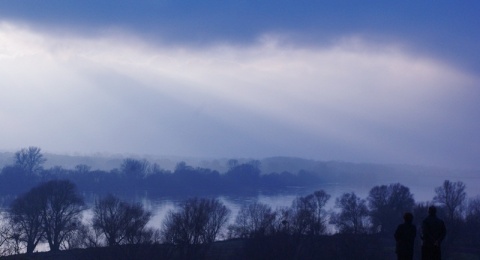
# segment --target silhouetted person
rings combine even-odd
[[[421,237],[423,241],[422,248],[422,260],[441,260],[441,244],[446,235],[446,228],[444,222],[436,216],[436,206],[430,206],[428,210],[428,217],[425,218],[422,223],[422,233]]]
[[[403,215],[404,223],[398,225],[394,235],[396,242],[396,252],[398,260],[412,260],[414,251],[414,243],[416,235],[416,226],[412,224],[413,220],[413,215],[409,211]]]

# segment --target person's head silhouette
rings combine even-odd
[[[406,212],[403,216],[404,221],[407,223],[412,223],[413,221],[413,214],[409,212]]]
[[[429,215],[436,215],[436,211],[437,211],[435,206],[430,206],[428,209],[428,210]]]

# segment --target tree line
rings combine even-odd
[[[92,220],[82,220],[82,214],[88,208],[75,183],[70,179],[59,178],[65,175],[56,175],[44,179],[42,165],[44,161],[39,149],[31,148],[19,151],[15,156],[15,167],[39,178],[30,188],[14,198],[2,216],[0,231],[0,246],[3,255],[34,252],[39,243],[46,243],[51,251],[66,249],[141,244],[154,244],[171,245],[180,259],[201,259],[215,241],[228,239],[244,241],[242,253],[249,259],[302,259],[327,254],[335,258],[353,259],[359,256],[370,259],[383,259],[377,248],[392,248],[393,233],[404,212],[412,212],[418,224],[425,215],[430,204],[439,206],[439,214],[446,222],[448,233],[445,243],[445,254],[453,254],[461,248],[480,248],[480,197],[467,198],[464,183],[447,180],[434,189],[435,195],[429,202],[416,202],[409,188],[399,183],[372,187],[365,199],[352,192],[344,193],[334,199],[334,208],[327,208],[327,203],[333,198],[321,189],[305,196],[298,196],[289,207],[275,209],[266,204],[254,202],[242,206],[235,218],[231,220],[231,211],[218,199],[193,197],[182,202],[179,207],[168,212],[160,228],[147,225],[153,215],[140,204],[126,202],[111,194],[101,195],[91,207]],[[231,161],[231,170],[236,179],[247,183],[254,177],[250,173],[255,164],[242,165],[246,170],[244,176],[235,161]],[[133,185],[142,183],[133,181],[140,175],[131,173],[144,166],[125,161],[121,168],[124,173],[131,172],[130,179]],[[178,172],[189,167],[180,163]],[[90,170],[82,169],[85,174]]]
[[[480,235],[480,198],[466,200],[465,185],[461,182],[452,182],[448,180],[435,189],[435,196],[430,203],[415,203],[412,195],[408,188],[398,183],[376,186],[371,189],[367,198],[360,198],[353,192],[343,194],[335,199],[334,211],[325,207],[331,196],[321,189],[308,195],[297,197],[289,207],[274,209],[266,204],[255,202],[242,206],[233,222],[228,222],[232,212],[219,199],[195,198],[187,199],[176,209],[169,211],[164,220],[162,227],[147,227],[153,214],[137,203],[127,203],[112,195],[108,195],[98,199],[92,207],[92,220],[82,221],[82,214],[87,208],[75,185],[70,180],[51,180],[34,187],[17,197],[3,216],[0,237],[0,244],[4,254],[33,253],[40,242],[46,242],[51,252],[65,249],[140,244],[168,244],[174,246],[181,255],[180,259],[198,259],[205,255],[211,245],[219,239],[242,239],[246,241],[244,254],[253,258],[261,258],[294,259],[314,255],[320,241],[326,237],[344,236],[344,243],[351,243],[348,250],[341,253],[371,254],[372,259],[377,259],[375,250],[365,251],[367,244],[385,245],[392,241],[392,235],[404,212],[412,212],[419,218],[425,217],[428,204],[436,203],[440,207],[442,216],[445,220],[448,229],[447,248],[466,247],[478,248]],[[362,240],[347,240],[359,238]],[[282,250],[277,250],[280,244]]]
[[[260,162],[255,160],[243,163],[233,160],[228,161],[228,171],[223,173],[206,168],[188,166],[185,162],[179,162],[173,171],[163,169],[157,164],[140,159],[128,158],[124,159],[119,167],[109,171],[101,170],[93,170],[90,166],[83,164],[76,165],[74,169],[65,169],[59,166],[54,166],[45,170],[44,165],[46,160],[39,147],[28,147],[15,152],[13,164],[4,166],[0,173],[0,194],[5,196],[18,194],[24,192],[40,183],[55,179],[67,179],[76,184],[79,190],[96,194],[119,193],[130,195],[148,190],[150,196],[180,195],[184,196],[195,195],[242,194],[256,194],[258,189],[267,190],[276,190],[291,186],[311,186],[321,181],[321,176],[312,172],[302,171],[298,173],[285,172],[279,173],[261,174]]]

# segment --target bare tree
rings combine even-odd
[[[33,174],[40,172],[42,170],[42,166],[45,162],[46,160],[43,156],[41,152],[41,149],[37,147],[30,147],[28,148],[24,148],[19,151],[18,150],[15,154],[15,165],[19,167],[25,171],[26,173]]]
[[[153,229],[148,229],[146,226],[151,217],[151,212],[145,211],[142,205],[138,203],[133,204],[127,204],[127,208],[125,212],[126,216],[125,217],[130,219],[130,220],[126,227],[126,242],[129,244],[133,244],[146,243],[150,242],[154,233]]]
[[[126,224],[125,222],[129,220],[123,219],[125,208],[119,198],[115,197],[112,195],[108,195],[108,196],[95,203],[93,220],[93,226],[95,230],[104,234],[106,238],[107,244],[110,246],[119,244],[124,238],[125,234],[121,231]]]
[[[44,207],[43,202],[36,189],[33,189],[28,192],[20,196],[12,202],[10,209],[9,216],[12,230],[18,237],[19,241],[26,245],[26,253],[29,254],[33,253],[37,245],[43,238],[44,231],[42,225],[42,211]]]
[[[93,247],[97,246],[93,243],[92,244],[93,236],[90,228],[88,225],[81,223],[77,223],[79,224],[76,228],[76,229],[71,232],[67,233],[62,244],[61,245],[61,249],[64,250],[69,250],[77,248],[82,248]]]
[[[140,204],[130,204],[121,201],[116,197],[112,195],[108,195],[96,203],[94,208],[93,227],[98,232],[104,234],[108,245],[111,246],[121,244],[134,244],[144,242],[148,239],[148,235],[151,231],[146,229],[146,225],[151,217],[151,213],[144,210]]]
[[[226,224],[230,211],[217,199],[202,199],[194,198],[188,200],[181,204],[179,211],[169,211],[163,225],[163,238],[165,242],[174,244],[179,246],[183,258],[188,259],[200,259],[204,258],[206,252],[210,245],[214,242],[223,226]]]
[[[80,214],[84,208],[84,203],[82,198],[77,193],[75,185],[71,182],[67,180],[52,180],[33,189],[36,194],[40,197],[42,205],[41,213],[43,229],[51,251],[59,251],[61,245],[69,235],[71,232],[75,232],[80,225]]]
[[[337,213],[332,213],[331,219],[331,223],[335,225],[338,229],[340,233],[345,233],[358,234],[367,232],[368,226],[368,209],[366,205],[366,200],[360,198],[353,192],[349,193],[343,193],[340,197],[336,199],[335,207],[341,210]]]
[[[371,189],[367,198],[370,211],[370,216],[373,228],[375,232],[379,232],[389,236],[394,232],[397,225],[402,219],[403,214],[408,211],[412,211],[415,204],[412,193],[410,192],[409,188],[397,183],[395,184],[376,186]]]
[[[21,244],[19,235],[11,228],[8,214],[5,214],[5,212],[0,212],[0,257],[13,254],[20,254]]]
[[[188,200],[181,205],[179,212],[171,211],[169,212],[164,223],[164,238],[166,242],[183,245],[193,245],[206,244],[214,242],[218,235],[222,227],[226,224],[230,212],[226,206],[216,199],[201,199],[195,198]]]
[[[247,205],[242,206],[237,216],[234,224],[229,227],[229,237],[236,237],[245,238],[257,235],[265,235],[274,232],[275,228],[276,218],[277,214],[268,205],[258,202],[254,202],[254,203]]]
[[[146,160],[139,160],[131,158],[126,158],[128,159],[124,159],[121,165],[121,172],[127,176],[128,177],[134,179],[140,179],[144,178],[147,174],[149,169],[150,163]]]
[[[432,201],[442,204],[445,208],[448,222],[452,223],[462,218],[462,207],[466,199],[465,185],[462,181],[456,182],[452,182],[448,180],[445,180],[442,186],[435,188],[435,192],[436,194]]]
[[[288,222],[290,230],[295,234],[308,235],[318,235],[326,233],[327,213],[324,207],[331,196],[324,191],[320,190],[304,197],[300,197],[294,200],[291,207],[290,212],[284,212],[284,220]]]
[[[71,233],[76,231],[80,225],[80,214],[83,209],[84,205],[83,199],[77,194],[75,185],[69,181],[65,180],[53,180],[35,187],[19,197],[12,203],[9,216],[15,235],[15,239],[26,244],[26,249],[27,253],[32,253],[39,242],[44,238],[47,240],[51,251],[58,251],[65,240]]]

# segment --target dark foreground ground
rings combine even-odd
[[[391,243],[385,243],[381,237],[370,235],[360,236],[334,235],[311,238],[286,236],[274,236],[249,239],[235,239],[215,242],[211,246],[195,247],[182,247],[164,244],[126,245],[111,247],[103,247],[69,250],[57,252],[40,252],[29,255],[19,255],[7,256],[0,259],[13,260],[19,259],[32,260],[62,260],[89,259],[116,260],[145,259],[200,260],[204,259],[213,260],[262,260],[266,259],[285,260],[296,259],[307,260],[311,259],[366,260],[377,260],[396,259],[394,248]],[[480,249],[473,248],[467,249],[457,248],[446,253],[443,258],[449,260],[480,260]],[[421,248],[417,245],[414,259],[420,259],[419,253]]]
[[[249,239],[235,239],[216,242],[207,247],[183,247],[164,244],[138,245],[127,245],[112,247],[103,247],[69,250],[57,252],[40,252],[29,255],[15,255],[2,258],[7,260],[20,259],[50,260],[65,259],[71,260],[80,259],[110,259],[114,260],[133,259],[191,259],[232,260],[277,259],[275,260],[290,259],[381,259],[392,259],[391,250],[378,250],[376,245],[366,240],[374,237],[360,237],[326,236],[311,238],[284,236],[272,236]]]

